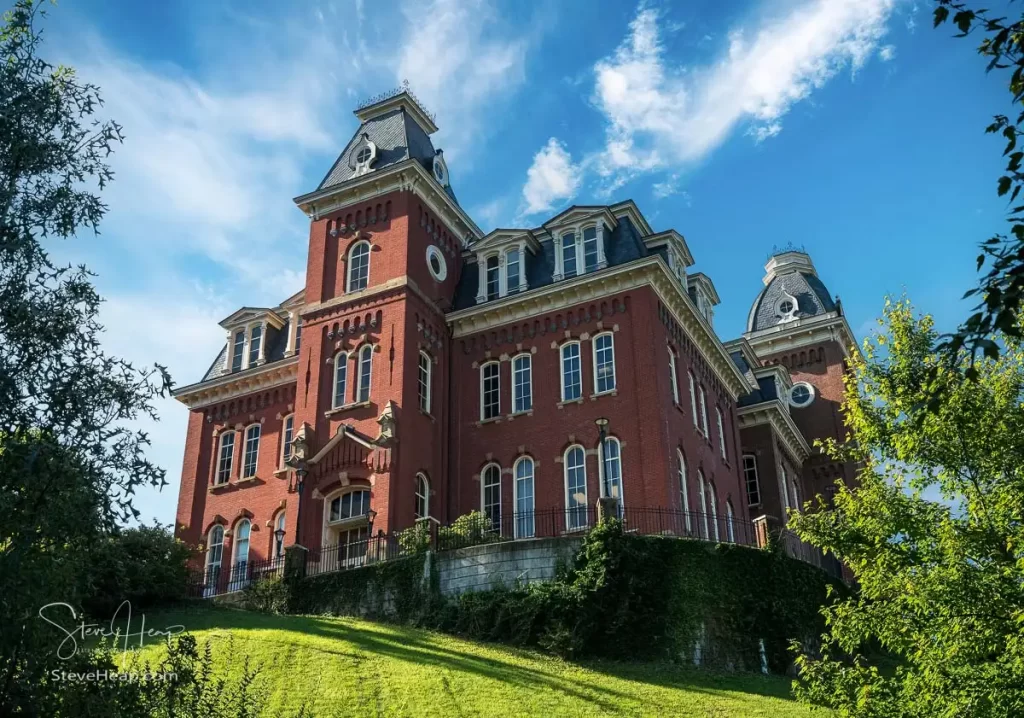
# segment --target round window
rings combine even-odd
[[[434,279],[440,282],[445,280],[447,273],[447,266],[442,251],[437,247],[432,245],[427,248],[426,258],[429,270]]]
[[[356,158],[356,162],[361,165],[367,163],[370,159],[372,152],[369,147],[363,147],[358,153]]]
[[[444,179],[445,175],[444,168],[440,161],[434,161],[434,173],[439,183],[444,183]]]
[[[813,386],[805,382],[801,382],[796,384],[791,388],[789,396],[789,403],[795,407],[801,407],[809,405],[815,399],[815,391]]]
[[[794,306],[791,300],[786,299],[781,302],[778,306],[778,310],[780,315],[787,315],[793,312]]]

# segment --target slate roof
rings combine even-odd
[[[748,318],[747,331],[752,332],[767,329],[778,325],[781,320],[775,313],[775,304],[786,293],[797,299],[797,318],[804,318],[836,311],[837,307],[828,290],[817,276],[808,272],[795,271],[775,276],[759,294],[752,307]]]
[[[339,184],[355,177],[355,171],[350,167],[353,151],[364,133],[377,146],[378,156],[370,171],[379,170],[410,159],[418,160],[428,172],[432,170],[436,152],[429,137],[415,120],[400,107],[391,111],[368,120],[362,124],[317,188],[317,192]],[[453,199],[455,194],[448,192]]]
[[[667,260],[665,248],[648,249],[643,241],[641,233],[632,223],[628,217],[620,217],[615,228],[605,236],[605,255],[609,267],[624,264],[637,259],[659,253]],[[546,240],[540,242],[540,251],[535,255],[527,249],[525,260],[525,269],[527,285],[530,290],[554,283],[553,276],[555,269],[555,242]],[[479,287],[479,272],[474,264],[461,273],[455,296],[453,310],[465,309],[476,305],[476,298]]]

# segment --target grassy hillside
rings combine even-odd
[[[240,672],[244,656],[262,666],[261,679],[269,693],[267,716],[276,716],[307,701],[318,716],[445,716],[544,716],[652,716],[781,717],[811,715],[810,711],[790,700],[788,679],[743,675],[721,675],[665,664],[588,663],[580,666],[526,651],[470,642],[431,632],[352,619],[262,615],[222,608],[146,615],[147,629],[182,624],[199,638],[212,640],[217,661],[230,672]],[[143,651],[146,658],[156,658],[161,649],[153,645]]]

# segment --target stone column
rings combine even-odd
[[[477,259],[479,279],[478,284],[478,292],[476,297],[476,301],[478,304],[486,301],[487,297],[487,281],[486,260],[478,254]]]
[[[522,292],[527,290],[525,266],[526,268],[526,260],[525,256],[526,252],[526,243],[524,241],[519,243],[519,276],[518,291]]]
[[[619,515],[618,505],[619,501],[617,497],[602,496],[598,499],[597,506],[598,516],[597,520],[599,524],[604,523],[611,519],[617,519]]]
[[[605,225],[599,221],[596,227],[598,259],[597,260],[597,268],[600,269],[607,267],[607,261],[605,253],[605,231],[604,233]]]
[[[227,330],[227,349],[225,353],[225,360],[223,370],[226,373],[231,371],[233,352],[233,330]]]
[[[265,318],[260,324],[261,329],[259,353],[257,361],[257,365],[261,365],[265,363],[266,359],[266,355],[265,355],[267,343],[267,330],[268,324]]]

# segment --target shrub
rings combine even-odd
[[[287,611],[289,592],[286,584],[277,575],[269,578],[258,580],[251,583],[244,588],[242,604],[246,610],[275,614],[281,614]]]
[[[493,542],[499,540],[489,518],[481,512],[473,511],[460,517],[448,526],[441,527],[438,532],[438,544],[439,550],[453,549]]]

